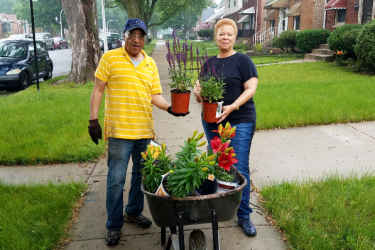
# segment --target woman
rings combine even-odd
[[[234,127],[236,127],[236,136],[232,138],[230,146],[234,148],[238,162],[235,166],[244,176],[247,180],[247,185],[243,191],[240,205],[237,212],[238,222],[243,228],[243,232],[249,236],[254,236],[257,232],[255,227],[250,220],[250,214],[253,210],[249,207],[250,192],[249,158],[251,143],[256,125],[256,112],[253,97],[256,91],[258,80],[257,71],[253,62],[248,56],[241,53],[237,53],[233,48],[237,34],[237,28],[235,22],[229,19],[221,19],[215,26],[214,34],[220,51],[217,56],[209,59],[209,65],[214,65],[215,69],[223,69],[219,76],[223,75],[226,84],[225,89],[223,108],[223,112],[218,118],[218,123],[207,123],[202,118],[202,124],[208,141],[212,140],[214,136],[218,136],[218,134],[211,131],[217,130],[219,123],[225,125],[227,121]],[[201,89],[198,80],[194,88],[194,93],[198,102],[202,101],[200,94]],[[207,74],[207,61],[202,74]]]

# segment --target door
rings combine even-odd
[[[32,70],[32,79],[36,79],[36,71],[35,62],[34,51],[35,53],[33,43],[30,43],[28,48],[29,52],[28,51],[29,55],[29,64]]]
[[[372,19],[373,2],[373,1],[374,0],[363,0],[363,9],[362,20],[362,24],[364,24],[370,22]]]
[[[46,49],[42,44],[41,42],[36,42],[37,53],[38,65],[38,72],[39,78],[44,76],[45,75],[46,65],[46,53],[47,53]]]

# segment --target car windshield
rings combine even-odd
[[[43,34],[35,34],[36,39],[42,39],[43,38]]]
[[[19,34],[15,35],[10,35],[9,38],[24,38],[27,36],[24,34]]]
[[[54,37],[54,41],[59,41],[60,39],[60,37]]]
[[[4,57],[21,58],[26,58],[26,48],[22,46],[0,43],[0,57]]]

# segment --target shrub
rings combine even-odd
[[[233,49],[238,52],[242,53],[247,49],[245,43],[240,43],[238,44],[234,44]]]
[[[347,52],[346,53],[343,57],[345,59],[351,58],[356,59],[356,56],[354,51],[354,47],[356,43],[356,40],[359,34],[363,27],[363,25],[357,24],[351,25],[353,24],[347,24],[342,26],[341,26],[336,29],[333,31],[328,39],[329,45],[329,49],[333,51],[339,51],[343,50]]]
[[[255,44],[254,47],[255,54],[261,54],[261,53],[263,49],[263,45],[259,43],[257,44]]]
[[[278,37],[274,37],[272,40],[271,45],[274,47],[279,48],[279,41]]]
[[[283,50],[284,51],[288,52],[288,49],[294,50],[294,48],[296,44],[295,40],[297,35],[298,31],[292,30],[286,30],[288,31],[283,31],[279,36],[277,42],[277,47]]]
[[[196,40],[197,39],[197,35],[189,35],[188,39],[189,37],[189,40]]]
[[[375,37],[375,20],[373,20],[373,21],[363,26],[363,28],[359,34],[357,39],[357,43],[355,47],[355,51],[357,58],[357,65],[360,70],[364,70],[370,74],[375,74],[375,49],[374,45]]]
[[[297,33],[295,41],[296,41],[296,45],[299,49],[305,53],[309,53],[314,49],[319,47],[319,44],[326,43],[327,39],[330,35],[330,31],[325,29],[307,29],[309,30],[304,30]]]
[[[151,43],[152,39],[153,38],[148,38],[148,43]]]
[[[210,38],[212,39],[214,36],[214,29],[203,29],[198,31],[198,35],[201,37]]]

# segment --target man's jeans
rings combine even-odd
[[[131,182],[129,194],[128,203],[125,209],[126,213],[131,216],[134,217],[140,216],[143,210],[144,204],[144,195],[141,190],[141,174],[140,169],[144,166],[140,164],[141,156],[141,152],[145,152],[150,141],[150,139],[131,140],[125,139],[109,138],[108,151],[108,163],[107,186],[106,204],[107,210],[108,220],[105,227],[109,230],[120,230],[124,224],[123,211],[123,191],[126,177],[126,173],[130,157],[131,155],[133,164]]]
[[[229,146],[234,148],[236,154],[235,158],[238,159],[238,163],[234,165],[239,171],[247,180],[247,186],[243,190],[241,201],[241,203],[237,211],[237,218],[249,218],[249,214],[253,212],[249,205],[250,199],[250,180],[249,165],[250,151],[252,139],[254,135],[256,125],[252,123],[242,123],[231,126],[236,127],[235,136],[231,138],[231,142]],[[210,142],[215,136],[219,137],[218,133],[211,131],[218,129],[218,124],[214,123],[207,123],[202,118],[202,123],[210,150],[212,149]]]

